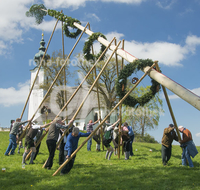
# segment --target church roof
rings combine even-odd
[[[50,58],[50,57],[47,53],[46,55],[45,52],[46,48],[45,47],[45,42],[43,38],[43,37],[44,36],[42,32],[42,38],[40,42],[40,45],[39,52],[35,54],[34,59],[35,63],[36,61],[37,67],[39,65],[42,58],[44,54],[45,54],[45,56],[44,59],[46,60]]]

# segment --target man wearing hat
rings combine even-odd
[[[169,124],[169,126],[168,127],[164,129],[162,140],[162,146],[161,150],[162,158],[162,162],[164,166],[168,164],[166,163],[170,160],[171,154],[172,144],[173,140],[174,140],[178,141],[178,137],[175,131],[174,132],[174,128],[175,128],[173,124]]]
[[[194,158],[198,153],[198,152],[192,138],[192,135],[190,131],[182,126],[177,127],[182,134],[182,140],[181,140],[178,142],[182,145],[179,145],[183,148],[182,157],[182,165],[185,166],[187,165],[187,160],[190,167],[194,167],[193,163],[190,156],[192,156]]]

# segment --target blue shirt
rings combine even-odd
[[[127,127],[129,131],[128,134],[129,136],[133,136],[134,134],[133,130],[131,126],[129,126]]]
[[[65,145],[64,150],[68,151],[68,156],[72,156],[70,155],[77,149],[78,143],[80,137],[87,137],[91,134],[90,132],[86,133],[79,132],[78,136],[74,137],[73,135],[72,137],[72,133],[69,134],[67,138],[67,141]]]

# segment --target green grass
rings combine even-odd
[[[198,154],[193,160],[194,168],[184,167],[181,166],[181,148],[178,146],[173,146],[172,155],[168,166],[164,167],[161,161],[161,145],[159,144],[133,142],[134,156],[129,160],[124,160],[124,156],[122,154],[120,159],[113,155],[112,155],[111,160],[105,160],[105,155],[106,151],[96,152],[95,149],[95,142],[93,141],[91,152],[86,151],[86,145],[78,152],[76,158],[74,166],[68,175],[60,176],[61,175],[51,176],[59,168],[58,159],[58,150],[56,152],[52,169],[48,170],[41,168],[48,157],[48,153],[45,140],[42,141],[40,152],[35,161],[36,165],[27,165],[25,169],[22,169],[22,156],[24,149],[21,149],[21,153],[10,156],[4,156],[4,154],[9,142],[9,136],[8,132],[0,132],[0,168],[6,168],[6,172],[0,172],[0,189],[19,190],[17,189],[27,190],[25,189],[39,190],[43,189],[48,190],[63,190],[67,189],[94,190],[127,190],[137,189],[140,190],[181,190],[200,189],[199,170],[200,159]],[[80,138],[79,145],[84,139],[86,138]],[[196,148],[200,151],[200,147]],[[148,151],[152,148],[152,152]]]

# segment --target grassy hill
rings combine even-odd
[[[139,190],[181,190],[200,189],[199,171],[200,167],[200,153],[193,160],[194,168],[185,167],[181,166],[181,148],[178,146],[173,146],[172,152],[172,156],[169,162],[169,165],[164,167],[161,160],[161,144],[141,143],[133,143],[134,156],[129,160],[124,160],[123,154],[119,160],[117,156],[112,155],[111,160],[105,160],[105,155],[106,151],[96,152],[95,149],[95,141],[93,141],[92,147],[92,151],[88,152],[85,145],[77,154],[74,166],[68,175],[60,176],[61,175],[51,176],[59,168],[58,159],[58,150],[56,152],[52,169],[48,170],[41,168],[48,157],[48,153],[45,140],[42,141],[40,152],[37,157],[34,165],[26,165],[25,169],[22,169],[22,156],[24,149],[21,149],[20,154],[16,154],[12,156],[3,156],[9,143],[9,132],[0,132],[0,168],[6,168],[6,172],[0,172],[0,189],[19,190],[17,189],[24,190],[28,189],[37,190],[55,190],[75,189],[82,190],[130,190],[134,189]],[[80,138],[79,145],[82,141],[86,138]],[[200,152],[200,147],[197,147],[198,151]]]

